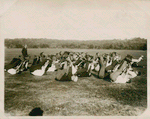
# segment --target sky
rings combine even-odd
[[[10,38],[44,38],[53,39],[87,40],[118,39],[128,39],[138,37],[149,39],[150,37],[149,32],[150,34],[150,2],[145,0],[146,1],[113,0],[0,0],[0,28],[1,32],[0,33],[1,39]]]

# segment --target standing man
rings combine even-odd
[[[26,57],[28,57],[27,48],[27,46],[26,43],[22,50],[23,59],[24,59],[25,61]]]
[[[26,71],[28,68],[29,59],[30,57],[27,52],[27,46],[26,43],[22,49],[22,53],[23,59],[24,60],[21,67],[20,71]]]

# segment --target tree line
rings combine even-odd
[[[127,39],[121,40],[122,39],[105,40],[88,40],[84,41],[74,40],[60,40],[56,39],[36,38],[20,38],[8,39],[10,38],[5,39],[5,47],[8,48],[21,48],[25,45],[23,44],[27,44],[28,48],[68,48],[89,49],[119,49],[136,50],[147,50],[147,39],[138,37],[138,38]]]

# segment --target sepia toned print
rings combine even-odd
[[[1,13],[1,37],[4,42],[3,46],[4,54],[4,61],[3,65],[4,75],[4,116],[8,117],[15,116],[27,117],[34,116],[103,116],[141,116],[148,107],[148,98],[147,91],[148,86],[147,69],[148,67],[147,54],[149,34],[149,12],[147,11],[149,2],[147,1],[120,1],[116,0],[112,1],[102,1],[96,0],[92,1],[88,0],[74,1],[70,1],[66,0],[62,1],[44,0],[45,1],[35,0],[32,1],[26,0],[11,1],[2,2],[5,6]]]
[[[143,113],[147,106],[147,50],[120,50],[112,49],[114,50],[104,49],[70,49],[62,48],[64,49],[48,48],[28,48],[26,58],[22,52],[25,49],[17,48],[6,48],[5,51],[6,53],[5,62],[7,62],[5,65],[5,112],[15,116],[27,116],[30,111],[35,108],[42,108],[44,116],[84,116],[82,115],[91,116],[107,116],[111,115],[128,116],[136,116]],[[11,38],[9,41],[15,42]],[[20,55],[18,58],[14,57]],[[7,44],[7,41],[4,43]],[[22,41],[21,39],[18,40]]]

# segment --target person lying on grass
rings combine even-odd
[[[86,77],[91,76],[91,70],[92,64],[93,56],[87,55],[86,58],[84,56],[82,52],[82,54],[78,53],[72,53],[74,54],[70,56],[73,57],[71,59],[73,60],[71,60],[73,64],[74,68],[75,67],[77,71],[77,76],[82,77]]]
[[[142,59],[143,61],[143,57],[145,56],[141,55],[138,59],[132,59],[131,65],[133,66],[131,67],[138,67],[140,65],[138,64]]]
[[[94,57],[92,63],[92,65],[91,70],[97,72],[99,71],[100,67],[98,62],[99,60],[99,53],[97,52]]]
[[[137,77],[135,76],[140,76],[141,74],[141,72],[132,70],[128,67],[126,68],[125,68],[122,72],[116,79],[114,82],[115,83],[131,83],[131,79]]]
[[[46,59],[46,57],[43,52],[42,53],[41,52],[39,56],[35,55],[34,56],[32,65],[36,65],[40,63],[44,60]]]
[[[81,59],[81,62],[77,63],[73,64],[75,65],[76,64],[77,68],[77,76],[82,77],[87,77],[91,76],[92,67],[92,63],[93,57],[89,55],[90,56],[86,56],[87,58],[87,59],[82,61]],[[81,63],[83,65],[81,68]]]
[[[110,54],[104,53],[102,56],[103,58],[106,62],[106,71],[108,71],[108,72],[113,69],[113,68],[116,64],[118,61],[115,60],[119,60],[120,55],[115,52],[112,53],[108,53]],[[92,69],[92,70],[98,72],[100,71],[100,65],[103,65],[101,64],[100,64],[99,59],[100,61],[100,56],[98,55],[96,59],[96,61],[94,58],[93,62],[92,66],[93,64]]]
[[[52,72],[56,71],[60,68],[61,68],[59,61],[61,61],[57,59],[56,56],[57,55],[53,55],[51,58],[50,62],[47,68],[46,72]]]
[[[131,79],[135,77],[140,75],[141,73],[137,71],[134,71],[131,67],[132,62],[136,61],[138,60],[133,59],[131,55],[127,55],[121,62],[118,66],[114,68],[113,72],[110,74],[110,78],[112,82],[117,83],[126,83],[130,81],[131,81]]]
[[[13,58],[9,64],[5,65],[4,70],[7,71],[12,68],[13,68],[20,64],[22,60],[21,61],[21,57],[20,54],[18,58]]]
[[[12,74],[12,75],[21,73],[22,71],[26,71],[28,68],[28,64],[29,60],[23,59],[22,61],[21,56],[17,57],[19,58],[13,58],[11,62],[5,66],[4,71],[6,71],[11,74]]]
[[[107,73],[113,72],[114,67],[118,66],[118,65],[121,61],[121,56],[120,55],[115,53],[115,55],[112,55],[111,53],[110,60],[112,61],[109,61],[107,59],[107,64],[106,69],[105,69]],[[109,63],[109,64],[108,66],[108,61]],[[113,53],[114,53],[114,52],[113,51]],[[105,59],[106,59],[106,58],[105,57]]]
[[[133,62],[137,62],[141,61],[142,56],[138,59],[133,59],[132,56],[128,55],[121,61],[121,56],[117,54],[116,54],[110,59],[112,60],[110,65],[107,65],[108,61],[109,61],[107,56],[106,58],[106,55],[101,56],[99,59],[99,61],[100,69],[98,74],[99,78],[103,79],[104,78],[110,76],[111,81],[113,82],[120,83],[118,82],[122,83],[125,83],[129,81],[129,79],[133,78],[139,75],[140,73],[137,71],[133,71],[132,67],[131,67]],[[122,81],[121,79],[122,76]],[[126,68],[126,72],[125,70]]]
[[[88,62],[87,60],[87,62],[83,61],[82,61],[81,57],[80,57],[75,54],[71,55],[70,53],[66,59],[67,60],[63,63],[63,65],[64,63],[63,68],[61,71],[60,68],[57,72],[57,75],[56,80],[63,81],[71,81],[71,80],[76,82],[78,80],[78,76],[83,76],[81,77],[86,76],[84,77],[89,76],[91,75],[91,72],[89,71],[91,71],[89,66],[90,66]],[[84,67],[81,66],[83,65],[80,65],[84,62]]]
[[[107,62],[106,59],[105,60],[103,56],[100,56],[99,61],[100,68],[98,73],[98,77],[101,79],[102,79],[107,76],[105,76],[105,71]]]
[[[69,61],[73,64],[72,68],[77,70],[77,75],[80,76],[86,76],[84,77],[92,75],[91,74],[90,66],[89,63],[90,65],[89,61],[87,61],[91,59],[91,58],[90,56],[88,60],[86,60],[84,60],[80,57],[82,56],[78,56],[81,54],[71,53],[67,55],[69,56],[66,58],[69,58]],[[61,64],[62,69],[61,67],[62,70],[63,68],[66,63],[65,59]],[[66,57],[65,55],[64,59]]]
[[[105,53],[101,56],[99,58],[99,53],[96,53],[95,57],[92,56],[87,53],[71,52],[66,51],[63,53],[56,53],[56,55],[45,55],[44,52],[40,53],[40,55],[34,57],[33,62],[30,68],[30,72],[32,72],[31,74],[35,75],[39,75],[36,73],[32,73],[35,71],[36,72],[42,71],[42,73],[39,74],[40,77],[41,75],[42,77],[43,73],[51,71],[52,72],[56,71],[60,69],[64,69],[64,65],[66,64],[66,59],[69,57],[70,60],[73,65],[73,69],[74,68],[77,70],[76,75],[84,77],[90,76],[91,75],[91,71],[94,70],[98,72],[99,79],[100,78],[104,78],[110,75],[110,73],[112,73],[116,71],[120,65],[121,61],[121,56],[115,52],[109,53],[110,54]],[[142,56],[138,59],[129,58],[131,57],[130,56],[126,57],[126,59],[127,60],[133,59],[132,60],[130,63],[131,64],[130,68],[130,70],[132,65],[133,67],[134,62],[138,63],[142,60],[143,56]],[[8,66],[4,66],[6,67],[5,70],[17,66],[16,63],[20,60],[13,59],[9,65]],[[28,65],[28,62],[25,62],[19,66],[19,70],[20,69],[23,69],[18,71],[23,71],[25,70],[22,68]],[[45,62],[45,60],[46,62],[48,57],[49,61],[49,62],[47,66],[42,70]],[[17,69],[18,69],[18,67],[16,67]]]
[[[30,68],[30,71],[37,68],[40,69],[42,65],[43,65],[46,60],[49,60],[48,66],[46,67],[45,72],[54,72],[55,71],[60,67],[58,62],[60,61],[55,57],[57,56],[53,55],[48,55],[44,54],[43,56],[42,54],[42,59],[40,62],[39,58],[40,60],[40,56],[34,56],[35,58],[34,57],[33,62]],[[42,53],[43,55],[43,52]]]
[[[34,65],[32,65],[29,69],[31,74],[37,76],[41,76],[45,74],[46,69],[49,64],[50,60],[48,59],[46,59],[44,60],[38,64]]]
[[[72,81],[77,82],[78,78],[76,74],[76,70],[77,71],[72,62],[70,59],[70,57],[67,57],[63,67],[63,69],[58,69],[60,70],[56,71],[57,73],[55,79],[58,81]]]
[[[86,77],[91,75],[91,67],[89,62],[90,58],[89,56],[88,60],[84,61],[83,61],[80,59],[82,58],[78,56],[74,54],[74,55],[69,54],[64,63],[62,71],[60,68],[57,72],[57,75],[56,80],[61,81],[71,81],[71,80],[76,82],[78,80],[78,76]],[[81,64],[84,62],[84,67],[81,67]]]
[[[39,64],[38,63],[39,56],[35,55],[34,56],[32,64],[33,65]]]
[[[118,62],[117,58],[114,57],[118,57],[117,56],[116,52],[115,55],[109,54],[105,54],[107,53],[103,54],[104,55],[100,56],[98,61],[99,63],[99,69],[98,76],[101,80],[102,79],[108,76],[111,71]]]

